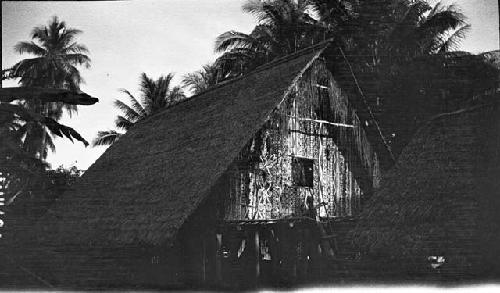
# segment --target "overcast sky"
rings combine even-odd
[[[213,46],[216,36],[228,30],[236,30],[249,33],[255,24],[255,19],[241,11],[241,6],[244,0],[167,0],[155,1],[140,0],[132,1],[89,2],[2,2],[2,69],[11,66],[23,58],[12,50],[17,41],[29,40],[29,34],[33,27],[45,24],[55,14],[70,26],[84,31],[77,40],[89,48],[92,65],[90,69],[82,69],[81,72],[86,82],[81,88],[91,95],[99,98],[100,102],[92,106],[80,106],[79,113],[71,118],[64,116],[62,123],[75,128],[90,142],[99,130],[113,129],[113,121],[119,112],[111,105],[115,98],[126,98],[118,92],[118,88],[125,88],[137,95],[139,75],[142,71],[155,78],[173,71],[176,75],[175,82],[179,82],[182,75],[200,69],[202,65],[214,60]],[[499,49],[497,0],[458,0],[453,2],[460,6],[472,25],[472,30],[459,49],[476,53]],[[81,169],[87,169],[104,151],[105,147],[84,147],[79,141],[72,144],[69,140],[56,138],[56,154],[50,154],[48,160],[54,168],[62,164],[66,167],[74,165]],[[17,86],[13,81],[3,81],[2,86]]]

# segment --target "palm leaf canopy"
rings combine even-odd
[[[31,34],[32,39],[36,41],[23,41],[18,43],[14,46],[14,50],[20,54],[30,54],[36,57],[22,60],[16,64],[11,68],[11,72],[12,76],[20,78],[20,83],[25,86],[47,86],[59,88],[78,89],[80,84],[83,80],[75,66],[90,67],[90,58],[87,56],[88,50],[85,46],[75,42],[75,37],[82,32],[80,30],[67,27],[65,22],[54,16],[48,24],[48,26],[43,26],[35,27]]]
[[[134,96],[127,89],[120,89],[119,91],[125,94],[129,99],[130,103],[128,104],[121,100],[115,100],[113,105],[120,110],[122,114],[117,116],[115,120],[115,127],[124,131],[127,131],[137,123],[158,112],[178,102],[185,98],[183,91],[180,87],[170,87],[174,74],[170,73],[165,76],[161,76],[156,80],[149,77],[144,72],[140,76],[139,91],[141,95],[139,99]],[[105,131],[99,131],[93,142],[93,146],[106,145],[110,145],[120,138],[123,133],[118,132],[114,130],[109,130]]]
[[[108,130],[106,131],[99,131],[96,138],[92,141],[92,146],[110,145],[112,144],[120,138],[123,134],[118,132],[114,130]]]
[[[274,0],[261,1],[255,0],[248,0],[242,7],[243,11],[256,17],[258,24],[250,34],[234,31],[228,31],[218,36],[215,43],[215,51],[222,54],[215,62],[225,79],[243,74],[277,57],[292,53],[302,48],[308,47],[316,42],[324,39],[322,32],[324,25],[310,15],[316,12],[316,7],[312,1]]]
[[[220,73],[218,68],[216,64],[207,64],[202,67],[202,69],[192,73],[187,74],[184,76],[182,81],[183,87],[187,88],[191,90],[193,94],[198,94],[206,90],[210,87],[218,83],[220,77]]]
[[[51,132],[51,133],[61,137],[65,137],[71,140],[75,139],[82,142],[87,146],[88,142],[77,132],[72,128],[61,124],[56,121],[52,118],[43,116],[28,110],[21,105],[10,104],[6,103],[2,103],[0,106],[0,113],[2,118],[5,114],[10,117],[13,115],[19,119],[28,123],[35,123],[42,126],[47,127]]]

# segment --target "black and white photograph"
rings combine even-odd
[[[121,0],[113,1],[1,1],[2,42],[2,85],[0,89],[0,291],[92,291],[325,292],[353,290],[499,290],[500,280],[500,0]]]

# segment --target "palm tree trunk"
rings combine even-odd
[[[42,130],[42,135],[41,139],[40,148],[39,158],[40,160],[44,160],[44,153],[46,149],[47,131],[47,129],[45,129],[45,126],[42,126],[43,132]],[[49,105],[52,103],[44,103],[40,100],[41,109],[41,113],[44,117],[48,117],[49,113]],[[51,85],[47,86],[49,88],[59,88],[56,84],[55,78],[52,78],[53,80]]]
[[[39,159],[42,160],[44,159],[44,155],[46,140],[47,139],[46,136],[47,134],[45,129],[43,129],[40,144]],[[40,101],[41,107],[41,114],[45,117],[49,116],[48,115],[48,105],[41,102]],[[42,128],[45,128],[45,126],[42,126]]]

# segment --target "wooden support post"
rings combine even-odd
[[[222,246],[222,235],[221,233],[217,233],[216,236],[217,245],[216,246],[216,279],[218,284],[220,285],[222,282],[222,258],[221,254]]]
[[[320,135],[319,140],[318,164],[318,188],[319,194],[318,203],[322,203],[323,201],[323,196],[322,189],[323,191],[322,178],[323,173],[322,175],[323,170],[322,165],[323,150],[322,143],[322,136],[321,138],[323,122],[322,124],[321,122],[319,125],[319,131]],[[319,206],[320,208],[315,212],[316,216],[315,220],[318,221],[320,220],[321,209],[320,211],[321,206]],[[326,211],[326,206],[325,209]]]
[[[291,255],[290,259],[292,263],[292,274],[293,280],[297,280],[297,270],[298,256],[297,252],[298,240],[297,233],[298,228],[296,228],[291,231],[290,231],[292,235],[290,244],[292,245],[291,248]]]
[[[256,228],[254,236],[255,235],[254,239],[255,241],[255,275],[256,282],[258,282],[260,274],[260,244],[259,231],[258,228]]]
[[[277,242],[277,233],[276,235],[277,230],[273,228],[271,235],[273,235],[271,239],[270,238],[271,250],[271,262],[272,266],[271,271],[271,278],[275,279],[278,275],[278,270],[279,260],[281,256],[277,253],[279,253],[279,242]]]
[[[207,256],[206,252],[207,248],[206,241],[206,236],[204,233],[202,236],[202,280],[203,284],[206,284],[207,280]]]

